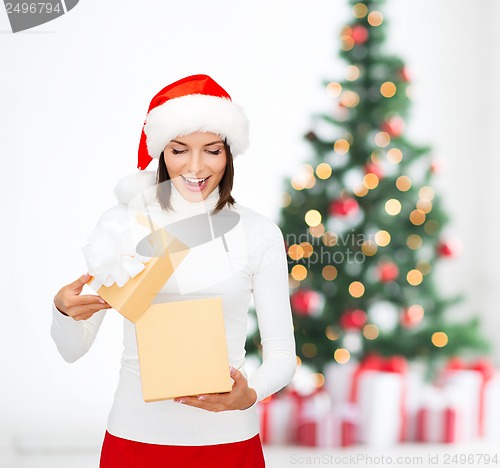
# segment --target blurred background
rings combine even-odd
[[[231,1],[142,2],[82,0],[72,11],[52,22],[12,35],[6,14],[0,14],[1,94],[1,151],[7,168],[0,174],[4,217],[2,235],[6,258],[2,269],[3,325],[1,331],[0,466],[69,466],[66,456],[73,454],[70,466],[95,466],[117,379],[121,349],[122,318],[108,313],[93,347],[85,357],[71,365],[64,363],[50,337],[50,307],[55,292],[87,270],[81,250],[100,213],[115,204],[113,189],[117,180],[135,171],[140,132],[151,96],[165,85],[189,74],[209,73],[245,108],[251,123],[251,150],[235,160],[235,199],[281,224],[290,258],[290,288],[301,368],[291,388],[261,405],[268,466],[289,466],[294,454],[359,452],[385,446],[400,454],[454,447],[456,441],[489,450],[498,435],[500,388],[495,368],[500,367],[499,320],[496,302],[499,222],[493,205],[500,166],[495,153],[500,100],[497,20],[500,7],[494,0],[422,0],[353,2],[348,0],[283,1],[242,3]],[[340,252],[345,260],[347,239],[367,240],[350,248],[362,261],[311,262],[311,252]],[[249,323],[249,347],[258,357],[258,345]],[[445,303],[460,293],[460,301]]]

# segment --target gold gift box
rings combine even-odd
[[[222,393],[231,391],[233,381],[230,376],[224,325],[222,301],[220,297],[152,304],[156,296],[189,251],[188,247],[163,229],[158,229],[149,222],[156,235],[154,242],[161,247],[162,254],[146,262],[144,270],[121,287],[114,284],[108,287],[101,285],[97,288],[92,277],[87,284],[95,290],[104,300],[125,317],[135,323],[143,397],[145,402],[152,402],[184,396],[212,393]],[[136,219],[142,224],[146,225],[146,218],[139,215]]]
[[[230,377],[224,325],[222,301],[220,297],[190,300],[150,305],[147,310],[136,323],[136,330],[142,386],[144,401],[151,402],[178,397],[210,393],[222,393],[231,391],[233,381]]]

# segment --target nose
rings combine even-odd
[[[187,162],[187,170],[195,176],[197,176],[197,174],[201,173],[204,164],[201,150],[195,149],[191,152],[191,153],[189,158]]]

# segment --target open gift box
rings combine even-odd
[[[110,286],[101,285],[95,278],[91,278],[87,284],[93,289],[111,306],[135,324],[143,396],[145,403],[185,396],[209,393],[222,393],[231,391],[233,382],[230,376],[225,333],[222,298],[218,297],[152,304],[154,299],[180,263],[189,252],[189,248],[172,235],[161,228],[154,231],[156,242],[155,250],[156,255],[146,262],[143,270],[119,288],[116,283]],[[138,217],[138,221],[144,223],[144,218]]]
[[[229,368],[224,327],[222,301],[220,297],[190,300],[151,305],[136,323],[136,329],[143,395],[146,402],[207,393],[220,393],[229,392],[232,387],[232,380],[229,375]]]

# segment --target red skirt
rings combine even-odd
[[[238,442],[213,445],[190,446],[163,445],[144,443],[120,438],[112,435],[106,430],[101,452],[100,468],[201,468],[265,468],[265,463],[259,433],[250,439]]]

